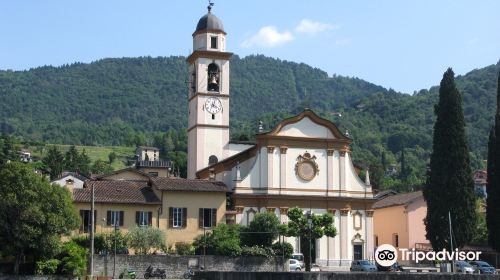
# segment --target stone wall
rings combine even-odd
[[[313,272],[311,273],[301,272],[226,272],[205,271],[197,273],[193,279],[198,280],[291,280],[289,279],[298,280],[470,280],[496,280],[500,279],[500,275],[473,275],[441,273],[430,273],[426,274],[422,273],[386,273],[382,272],[372,273],[363,273],[355,272],[351,273],[331,272]]]
[[[167,278],[181,278],[188,267],[192,267],[196,271],[201,267],[205,267],[206,270],[217,271],[283,271],[288,267],[283,265],[287,260],[284,261],[280,258],[270,259],[259,257],[235,257],[213,256],[174,256],[152,255],[117,255],[116,260],[115,277],[119,276],[120,272],[128,268],[135,270],[138,278],[142,278],[149,264],[155,269],[157,268],[166,269]],[[94,258],[94,275],[101,276],[113,276],[113,268],[114,264],[113,255],[100,256],[96,255]]]
[[[79,278],[75,278],[64,276],[37,276],[23,275],[15,276],[11,275],[7,275],[5,276],[0,276],[0,280],[76,280]]]

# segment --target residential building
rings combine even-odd
[[[430,242],[426,238],[426,230],[424,222],[427,212],[427,206],[421,191],[399,194],[387,196],[373,204],[374,213],[373,217],[374,229],[374,243],[375,247],[384,244],[390,244],[397,248],[413,248],[420,249],[429,247]]]
[[[92,188],[94,188],[95,220],[95,233],[112,232],[116,227],[125,232],[136,226],[149,226],[159,228],[165,232],[167,244],[172,245],[181,242],[191,243],[199,235],[221,223],[225,223],[226,198],[227,188],[223,183],[215,181],[152,177],[147,180],[116,180],[86,181],[83,188],[73,190],[73,198],[82,222],[78,233],[88,233],[91,228],[91,202]]]
[[[62,172],[60,176],[51,182],[51,184],[55,184],[59,185],[63,187],[67,187],[70,191],[75,188],[79,189],[83,188],[84,182],[90,178],[88,178],[78,173],[74,172],[70,172],[64,171],[66,172]]]

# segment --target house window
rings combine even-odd
[[[123,226],[124,216],[124,211],[107,211],[107,226]]]
[[[172,228],[186,228],[187,224],[187,208],[171,207],[169,207],[169,227]]]
[[[136,224],[139,226],[143,227],[148,226],[152,226],[152,212],[150,211],[136,211]]]
[[[199,227],[202,228],[206,228],[215,227],[217,222],[217,209],[213,208],[199,208]]]
[[[217,49],[217,39],[218,39],[216,36],[212,36],[211,39],[211,48],[213,49]]]
[[[80,210],[81,225],[80,226],[80,232],[86,233],[90,232],[92,222],[91,211],[89,210]],[[96,220],[97,215],[97,211],[95,209],[94,214],[94,219]],[[95,225],[97,223],[94,223],[94,232],[96,228]]]
[[[397,248],[399,247],[399,238],[398,234],[394,233],[396,234],[393,234],[393,246]]]

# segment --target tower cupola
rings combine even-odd
[[[225,36],[226,34],[223,27],[222,21],[211,12],[212,7],[214,3],[210,3],[208,7],[208,13],[202,17],[200,19],[193,34],[193,51],[212,51],[225,52]]]

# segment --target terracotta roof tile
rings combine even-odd
[[[407,205],[415,200],[421,198],[419,197],[423,197],[422,191],[418,191],[416,192],[415,192],[399,194],[388,196],[382,199],[377,201],[373,206],[374,209],[383,208],[392,206],[403,205]]]
[[[223,182],[215,181],[204,180],[194,179],[170,178],[162,177],[153,177],[151,179],[153,186],[160,190],[171,191],[180,191],[203,192],[231,192],[228,188]]]
[[[129,181],[87,181],[85,184],[83,189],[74,189],[73,198],[75,202],[90,202],[91,198],[92,184],[95,188],[95,203],[116,203],[139,204],[161,204],[160,200],[155,194],[150,186],[148,186],[148,182],[142,181]]]

